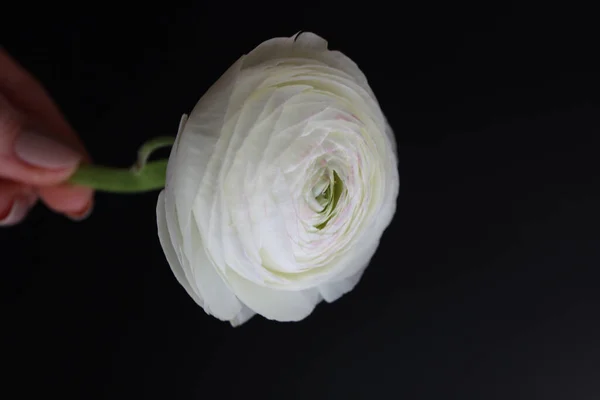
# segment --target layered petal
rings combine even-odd
[[[199,101],[183,125],[177,139],[177,145],[172,149],[169,161],[169,177],[166,188],[174,192],[175,204],[182,232],[188,232],[190,212],[200,186],[205,180],[208,165],[215,154],[215,148],[229,108],[229,103],[240,71],[241,61],[238,61],[224,73],[222,77],[213,85]]]
[[[359,272],[347,278],[342,279],[337,281],[328,282],[319,286],[319,292],[325,301],[329,302],[333,302],[337,300],[342,296],[347,293],[353,290],[360,280],[362,276],[366,265]]]
[[[302,320],[312,313],[315,307],[321,300],[321,296],[316,288],[299,291],[288,291],[278,290],[258,285],[250,281],[243,278],[233,271],[228,276],[230,282],[239,299],[245,303],[250,309],[268,319],[284,322],[297,321]]]
[[[175,276],[177,281],[186,291],[191,298],[200,306],[204,306],[204,301],[191,286],[189,281],[184,272],[175,249],[168,229],[167,222],[165,204],[165,191],[163,190],[159,195],[157,205],[157,226],[159,239],[167,260]]]

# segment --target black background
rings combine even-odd
[[[359,287],[333,304],[321,304],[307,320],[291,324],[270,322],[259,317],[236,329],[204,314],[177,284],[162,254],[155,228],[156,193],[131,196],[97,194],[95,210],[90,219],[77,224],[38,206],[23,225],[0,231],[3,314],[2,387],[13,398],[29,398],[35,393],[58,398],[153,399],[218,399],[258,397],[265,399],[558,399],[600,399],[600,261],[598,152],[600,117],[597,21],[592,10],[523,3],[466,3],[288,2],[239,5],[198,1],[193,3],[88,3],[3,6],[1,45],[44,83],[84,141],[96,163],[124,167],[132,164],[138,146],[149,137],[175,134],[179,120],[230,64],[262,41],[275,36],[290,36],[300,30],[315,31],[356,61],[368,77],[397,136],[401,182],[398,211]]]

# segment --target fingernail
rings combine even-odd
[[[90,201],[80,212],[74,213],[65,214],[68,218],[74,221],[78,222],[87,219],[91,214],[93,210],[94,206],[93,201]]]
[[[23,220],[29,211],[37,201],[37,197],[34,195],[21,195],[14,200],[12,205],[10,209],[0,216],[0,226],[11,226],[17,224]]]
[[[51,169],[62,169],[76,166],[82,158],[81,154],[66,145],[55,140],[49,137],[31,130],[26,130],[20,134],[15,143],[15,154],[23,161],[34,166]]]

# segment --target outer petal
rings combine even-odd
[[[246,322],[255,315],[257,314],[249,308],[247,306],[243,305],[241,310],[235,318],[230,321],[231,325],[234,327],[240,326]]]
[[[330,282],[322,285],[319,287],[319,291],[324,300],[328,302],[333,302],[335,301],[345,294],[353,290],[360,280],[362,276],[365,269],[363,268],[360,272],[348,278],[343,279],[339,281]]]
[[[204,176],[206,168],[214,152],[227,113],[229,101],[232,92],[239,72],[241,61],[238,61],[210,88],[197,104],[187,120],[177,140],[177,146],[173,148],[169,161],[169,179],[167,183],[167,190],[173,190],[179,222],[184,236],[188,232],[192,205]]]
[[[262,43],[258,46],[244,58],[244,68],[250,67],[280,59],[287,58],[300,58],[304,57],[318,61],[349,74],[362,87],[374,98],[376,98],[368,84],[365,76],[356,63],[341,52],[328,50],[328,42],[320,36],[310,32],[303,32],[291,37],[283,37],[270,39]]]
[[[176,199],[174,199],[174,191],[170,189],[168,184],[171,180],[171,177],[174,172],[173,167],[174,164],[170,163],[167,168],[167,187],[164,193],[163,199],[166,223],[166,228],[170,237],[172,245],[186,280],[190,285],[191,289],[201,301],[200,305],[204,306],[204,301],[198,290],[193,283],[194,281],[188,258],[183,250],[183,238],[176,207]],[[176,153],[183,129],[187,120],[187,115],[184,114],[181,119],[178,131],[178,135],[173,147],[172,152]]]
[[[327,51],[327,41],[316,35],[311,33],[304,33],[299,36],[289,37],[282,37],[270,39],[262,43],[244,57],[244,68],[250,68],[268,62],[285,58],[292,58],[305,57],[315,59],[318,53]]]
[[[282,291],[260,286],[243,278],[233,271],[229,272],[228,277],[233,289],[240,300],[246,304],[250,309],[268,319],[285,322],[294,321],[299,321],[311,314],[317,304],[322,300],[317,289],[310,289],[299,291]]]
[[[186,291],[198,305],[203,306],[204,304],[203,300],[195,293],[186,277],[176,253],[168,230],[167,225],[165,206],[165,191],[163,190],[159,195],[157,205],[157,217],[158,233],[159,239],[167,260],[178,282]]]
[[[189,296],[208,313],[224,321],[229,320],[233,326],[239,326],[256,314],[240,303],[237,298],[226,285],[215,269],[207,258],[200,242],[198,250],[194,259],[195,268],[192,270],[191,277],[193,281],[188,280],[176,252],[168,229],[165,199],[166,195],[164,189],[159,195],[157,206],[157,222],[159,239],[168,262],[179,284],[184,287]],[[175,225],[178,221],[172,221]],[[203,294],[200,297],[197,292]]]
[[[217,267],[213,263],[208,257],[196,226],[193,220],[190,236],[183,239],[190,241],[190,247],[186,253],[189,260],[194,281],[190,283],[195,286],[204,300],[204,310],[208,313],[222,320],[227,321],[234,319],[242,310],[242,305],[217,271]]]

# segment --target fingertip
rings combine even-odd
[[[27,191],[20,191],[11,196],[3,196],[0,202],[2,204],[0,208],[0,227],[6,227],[16,225],[25,219],[30,209],[34,206],[37,201],[37,195],[29,190]]]
[[[45,169],[56,170],[74,169],[80,163],[84,156],[70,146],[63,143],[50,135],[46,135],[32,130],[23,130],[17,137],[14,144],[14,153],[20,160],[26,164]]]
[[[77,222],[82,221],[86,219],[90,216],[93,211],[94,205],[93,199],[90,199],[86,206],[85,206],[80,210],[76,212],[69,213],[65,213],[66,216],[70,219]]]
[[[65,215],[71,219],[78,221],[82,220],[88,217],[93,209],[94,199],[93,197],[94,193],[93,189],[66,184],[50,187],[39,187],[39,194],[46,205],[54,211]]]
[[[65,181],[72,175],[82,161],[89,159],[82,147],[67,140],[57,133],[37,126],[41,123],[24,114],[21,110],[17,108],[0,92],[0,146],[0,178],[33,186],[52,186]]]

